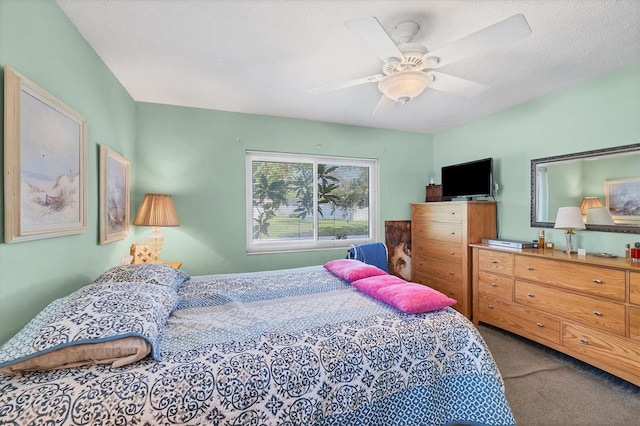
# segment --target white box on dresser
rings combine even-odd
[[[591,255],[579,256],[555,250],[524,249],[520,250],[504,249],[473,243],[473,319],[475,323],[484,322],[523,336],[593,365],[640,386],[640,265],[623,258],[604,258]]]

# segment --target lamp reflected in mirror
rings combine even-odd
[[[615,222],[608,208],[602,206],[598,207],[590,208],[587,211],[585,224],[603,225],[615,225]]]
[[[587,213],[588,209],[598,207],[602,207],[603,205],[599,197],[584,197],[580,205],[581,215],[582,213],[583,218],[586,218]]]

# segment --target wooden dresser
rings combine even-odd
[[[451,201],[447,202],[415,203],[411,205],[412,213],[411,233],[412,237],[412,281],[429,286],[457,300],[454,308],[471,319],[471,253],[468,244],[481,242],[483,238],[496,238],[496,203],[488,201]]]
[[[473,244],[473,318],[475,323],[484,322],[523,336],[588,363],[640,386],[640,265],[623,258],[610,259],[589,255],[580,257],[557,250],[541,251],[537,249],[509,250]]]

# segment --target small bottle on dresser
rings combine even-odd
[[[625,247],[625,259],[630,259],[631,257],[631,249],[630,244],[626,244]]]
[[[546,249],[545,242],[545,232],[544,230],[540,230],[539,233],[538,241],[538,245],[539,249],[545,250]]]

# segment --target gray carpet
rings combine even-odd
[[[640,388],[593,367],[538,344],[502,330],[482,324],[478,328],[494,357],[505,383],[506,395],[518,426],[541,425],[547,426],[560,425],[595,425],[599,426],[614,425],[640,425]]]

